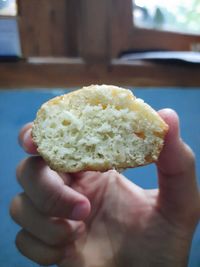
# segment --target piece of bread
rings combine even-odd
[[[91,86],[60,96],[54,98],[42,105],[33,124],[32,135],[34,141],[38,147],[38,152],[47,162],[52,169],[61,172],[74,172],[90,170],[99,171],[105,171],[111,169],[123,169],[147,164],[156,161],[163,146],[164,140],[168,127],[158,114],[158,113],[140,99],[135,98],[130,90],[108,85],[91,85]]]

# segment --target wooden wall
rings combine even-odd
[[[128,62],[118,59],[120,53],[127,51],[146,49],[190,50],[191,45],[195,43],[200,43],[200,36],[189,35],[136,28],[133,24],[132,7],[132,0],[26,0],[18,0],[19,8],[19,14],[18,18],[19,24],[23,56],[23,60],[17,63],[0,63],[0,88],[5,87],[15,88],[16,87],[45,87],[81,85],[92,83],[99,83],[103,82],[134,86],[161,86],[165,85],[169,86],[173,85],[184,86],[200,86],[200,78],[198,74],[200,67],[196,66],[166,65],[141,62]]]
[[[79,11],[76,7],[76,3],[80,1],[76,0],[77,1],[69,0],[58,0],[60,1],[50,0],[46,1],[42,0],[30,0],[26,1],[22,0],[19,0],[19,24],[21,39],[23,55],[25,57],[41,57],[50,56],[55,57],[74,56],[78,56],[78,39],[77,26],[79,14],[78,13]]]

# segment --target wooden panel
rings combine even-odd
[[[81,0],[80,11],[80,19],[79,24],[80,22],[79,42],[80,56],[84,58],[88,63],[95,62],[108,62],[110,58],[110,22],[111,0]]]
[[[26,1],[22,0],[19,0],[19,20],[23,54],[25,57],[34,56],[72,56],[77,55],[77,9],[75,3],[77,1],[69,0],[61,0],[57,1],[53,0],[44,1],[38,0],[30,0]]]
[[[112,0],[111,24],[111,36],[110,34],[111,41],[110,39],[111,45],[111,50],[112,58],[116,58],[119,54],[122,51],[126,50],[130,41],[130,35],[133,28],[132,17],[132,1],[122,0]]]
[[[79,35],[80,11],[80,1],[82,0],[65,0],[66,2],[66,26],[65,24],[66,32],[66,38],[65,36],[66,43],[66,47],[67,51],[66,52],[66,56],[71,57],[75,57],[79,56],[79,48],[78,39]]]
[[[105,68],[105,65],[90,65],[86,64],[80,59],[71,60],[65,59],[41,59],[35,58],[37,59],[31,59],[30,63],[23,62],[17,63],[0,63],[0,88],[40,88],[44,87],[49,88],[54,87],[63,87],[80,86],[92,84],[100,84],[105,83],[126,86],[179,86],[183,87],[192,86],[200,86],[200,66],[169,64],[168,65],[147,63],[142,62],[126,63],[121,60],[113,60],[108,68]]]

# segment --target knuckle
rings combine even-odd
[[[23,254],[24,254],[24,250],[25,244],[24,246],[25,240],[25,236],[24,231],[23,229],[19,231],[16,236],[15,243],[16,246],[19,251]]]
[[[44,164],[44,162],[41,157],[37,156],[32,156],[24,159],[19,163],[16,169],[16,175],[17,179],[20,184],[23,184],[23,180],[26,178],[30,178],[28,177],[33,174],[33,171],[37,171],[41,166],[42,168],[42,164]]]
[[[47,234],[45,242],[51,246],[59,246],[63,245],[67,243],[67,239],[65,235],[64,236],[62,232],[62,235],[59,235],[59,233],[55,234],[52,233],[48,235]]]
[[[34,157],[28,157],[22,160],[18,165],[16,169],[16,174],[17,180],[18,180],[20,184],[22,179],[23,178],[25,174],[26,175],[28,170],[33,166],[34,166],[33,164],[35,163],[36,157],[32,156]]]
[[[19,223],[18,220],[19,215],[20,211],[21,201],[22,194],[17,195],[11,202],[10,207],[10,208],[9,212],[12,219],[17,223]]]
[[[21,179],[24,169],[25,165],[27,161],[27,159],[23,159],[18,165],[16,169],[16,176],[19,183],[21,183]]]

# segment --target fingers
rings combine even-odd
[[[160,196],[160,200],[163,205],[171,210],[177,213],[177,210],[188,212],[189,206],[199,210],[199,194],[196,180],[195,169],[195,159],[192,150],[180,139],[179,120],[178,116],[173,110],[166,109],[159,112],[162,117],[169,126],[169,131],[167,135],[165,140],[165,144],[158,161],[157,165],[159,178]]]
[[[19,250],[22,254],[30,259],[35,262],[43,266],[48,266],[60,262],[64,256],[65,252],[64,248],[49,246],[45,244],[41,241],[38,239],[34,237],[26,231],[25,230],[21,230],[18,234],[16,240],[16,245]]]
[[[25,125],[21,130],[19,134],[19,143],[27,153],[32,154],[37,154],[37,148],[32,139],[31,135],[32,127],[32,123],[29,123]]]
[[[17,170],[17,177],[19,182],[23,187],[25,192],[30,199],[38,210],[45,214],[49,216],[66,218],[74,220],[83,220],[89,215],[90,211],[90,203],[88,199],[68,186],[64,184],[63,179],[55,172],[50,169],[40,157],[30,157],[22,162],[19,166]]]
[[[39,239],[44,243],[51,246],[63,246],[74,241],[79,238],[81,234],[85,230],[85,226],[83,222],[69,221],[69,220],[53,218],[48,217],[39,212],[38,211],[24,193],[22,193],[16,197],[12,202],[10,210],[10,214],[14,221],[18,224],[33,236]]]
[[[74,243],[72,243],[65,247],[60,247],[50,246],[45,244],[41,241],[33,236],[25,230],[21,230],[18,234],[16,238],[16,245],[19,250],[23,255],[42,266],[48,266],[56,264],[56,266],[60,266],[77,267],[83,266],[83,261],[81,253],[77,251],[76,247]]]

